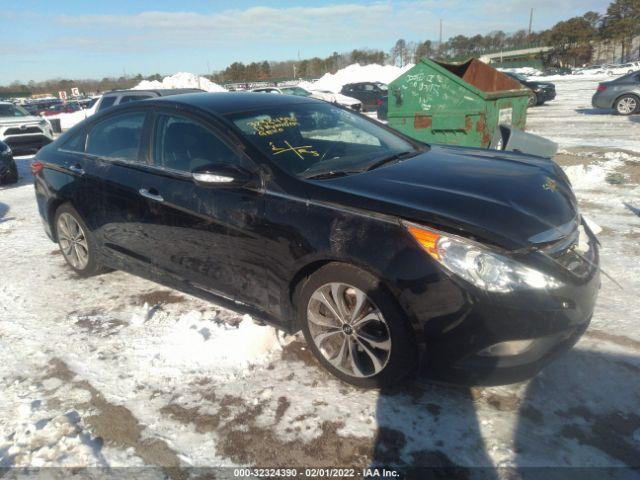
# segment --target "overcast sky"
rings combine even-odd
[[[234,61],[245,62],[330,56],[333,51],[344,52],[366,47],[388,51],[399,37],[409,41],[438,40],[439,19],[444,21],[444,39],[458,34],[473,35],[499,29],[508,32],[528,28],[530,7],[534,7],[534,30],[546,29],[559,21],[593,10],[603,13],[610,2],[603,0],[493,0],[360,1],[302,2],[284,1],[264,3],[245,0],[198,1],[193,0],[111,0],[101,3],[82,0],[51,1],[37,0],[3,2],[0,14],[0,54],[3,61],[0,70],[0,86],[15,81],[42,80],[50,78],[98,78],[128,74],[170,74],[180,71],[203,73],[221,70]]]

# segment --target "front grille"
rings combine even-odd
[[[5,131],[5,135],[12,135],[35,134],[41,134],[42,130],[38,127],[36,126],[32,126],[34,127],[28,127],[24,129],[22,129],[15,127],[9,128]]]

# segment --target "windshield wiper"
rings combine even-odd
[[[339,177],[354,173],[359,173],[355,171],[345,171],[339,170],[337,171],[333,171],[325,172],[309,176],[304,178],[308,180],[318,180]]]
[[[418,155],[421,152],[415,151],[403,151],[383,158],[374,162],[365,168],[363,171],[369,171],[391,162],[408,158]]]

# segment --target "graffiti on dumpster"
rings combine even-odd
[[[451,86],[445,77],[441,75],[424,72],[413,74],[408,74],[405,82],[402,86],[403,89],[417,99],[418,103],[423,110],[431,110],[434,105],[434,99],[438,100],[437,105],[445,105],[449,108],[460,104],[462,100],[457,89]]]

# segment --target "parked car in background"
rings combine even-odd
[[[98,112],[102,111],[113,106],[135,101],[143,100],[157,97],[188,93],[203,92],[203,90],[194,88],[178,88],[176,89],[165,89],[143,90],[116,90],[105,93],[99,98],[95,105],[95,109],[93,111]]]
[[[386,121],[388,117],[388,96],[389,95],[385,96],[380,99],[378,107],[376,113],[377,118],[380,120]]]
[[[543,75],[545,76],[560,75],[568,75],[573,73],[573,72],[571,68],[563,67],[548,67],[543,71]]]
[[[18,178],[17,166],[13,157],[11,148],[4,142],[0,141],[0,184],[8,184],[17,182]]]
[[[517,73],[507,72],[502,72],[506,75],[516,80],[529,89],[533,93],[530,93],[528,105],[529,107],[541,105],[548,101],[555,99],[556,93],[555,84],[548,82],[533,81],[522,75]]]
[[[356,111],[362,111],[362,102],[355,98],[344,95],[340,93],[332,92],[328,90],[312,90],[313,97],[343,106],[350,108]]]
[[[593,65],[576,69],[573,72],[574,74],[589,75],[604,73],[604,72],[608,66],[609,65],[603,64],[605,65]]]
[[[592,98],[592,104],[594,108],[610,109],[614,109],[618,114],[625,115],[640,113],[640,70],[606,82],[601,82]]]
[[[358,99],[362,102],[363,111],[368,110],[374,110],[378,108],[379,102],[383,96],[386,96],[388,88],[386,84],[379,82],[358,82],[344,85],[341,90],[341,94]]]
[[[341,94],[337,94],[329,91],[321,90],[315,90],[311,91],[298,86],[284,87],[270,87],[260,87],[252,89],[251,92],[271,93],[293,95],[305,97],[310,97],[345,106],[357,111],[361,111],[362,107],[362,103],[358,100]]]
[[[10,146],[14,154],[26,154],[35,152],[53,140],[53,133],[51,125],[48,120],[41,117],[32,115],[26,110],[20,106],[7,102],[0,102],[0,141],[2,141]]]
[[[607,65],[606,70],[605,68],[605,73],[610,76],[617,75],[622,75],[626,74],[631,73],[637,70],[640,70],[634,63],[626,63],[622,64],[612,65]]]
[[[55,105],[50,107],[45,110],[41,111],[41,115],[45,116],[52,116],[64,113],[72,113],[83,110],[81,106],[78,102],[73,101],[71,102],[67,102],[60,104]]]
[[[364,388],[397,383],[423,365],[436,377],[475,382],[512,382],[534,374],[560,352],[570,349],[588,327],[600,284],[598,242],[582,218],[567,176],[552,160],[519,153],[424,144],[351,111],[314,98],[248,93],[203,93],[158,98],[109,109],[85,120],[39,152],[32,165],[38,209],[46,232],[58,245],[71,270],[86,276],[108,267],[125,270],[254,316],[291,333],[303,330],[308,347],[325,368],[344,381]]]

